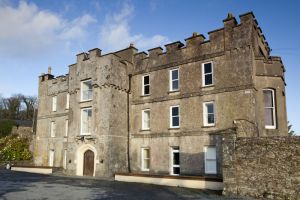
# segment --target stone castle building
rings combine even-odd
[[[66,174],[82,176],[83,175],[106,177],[111,177],[116,173],[132,173],[186,175],[209,175],[222,176],[222,164],[221,135],[225,129],[235,128],[240,136],[253,137],[283,135],[287,135],[287,126],[284,67],[280,57],[270,56],[270,48],[252,12],[240,15],[240,24],[230,13],[223,22],[225,27],[208,32],[209,40],[201,34],[195,33],[185,40],[185,44],[179,41],[165,45],[165,51],[160,47],[149,49],[148,53],[140,52],[132,45],[125,49],[103,55],[100,49],[93,49],[86,53],[78,54],[76,63],[69,66],[69,71],[67,75],[55,77],[49,72],[39,77],[39,102],[34,159],[35,165],[46,166],[63,167]]]

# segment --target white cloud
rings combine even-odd
[[[0,34],[0,51],[1,55],[12,56],[29,56],[44,51],[58,45],[66,45],[70,43],[70,40],[75,40],[84,38],[87,34],[85,28],[91,23],[96,21],[93,17],[87,14],[79,17],[73,20],[66,19],[55,13],[45,10],[40,10],[35,4],[22,1],[20,1],[17,8],[5,3],[0,4],[0,25],[1,29]]]
[[[133,15],[134,9],[130,4],[124,4],[120,12],[109,15],[106,16],[106,20],[104,24],[101,28],[100,35],[100,44],[101,48],[105,51],[113,51],[128,47],[130,43],[134,43],[136,47],[145,50],[158,46],[168,42],[168,37],[158,34],[151,37],[147,37],[142,34],[131,34],[130,30],[129,21]]]

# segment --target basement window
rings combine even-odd
[[[180,173],[180,154],[179,147],[171,147],[171,158],[170,163],[171,161],[170,166],[171,166],[170,173],[172,175],[179,175]]]
[[[143,148],[141,149],[142,153],[141,151],[142,155],[142,165],[141,167],[142,171],[149,171],[150,167],[150,149],[148,148]]]

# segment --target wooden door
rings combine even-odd
[[[84,154],[84,158],[83,175],[86,176],[93,176],[94,172],[94,152],[90,150],[87,150]]]

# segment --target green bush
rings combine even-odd
[[[3,137],[4,137],[10,134],[12,130],[13,126],[17,125],[16,124],[13,120],[4,119],[6,120],[0,120],[0,138]]]
[[[31,153],[29,150],[29,143],[28,139],[24,138],[19,138],[21,137],[10,135],[12,136],[7,136],[5,137],[0,139],[0,161],[13,161],[30,160],[32,157]]]

